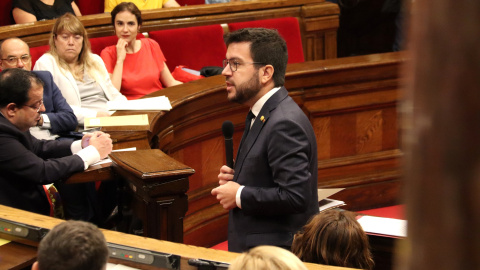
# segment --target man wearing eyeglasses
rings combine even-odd
[[[225,40],[227,47],[226,58],[223,63],[223,74],[226,79],[226,90],[228,100],[250,106],[249,115],[233,168],[222,166],[218,177],[220,186],[213,189],[212,193],[224,208],[229,210],[228,237],[229,251],[241,252],[259,245],[271,245],[290,249],[294,235],[310,218],[319,211],[317,189],[317,148],[315,135],[311,124],[306,116],[289,95],[284,85],[288,57],[286,43],[275,30],[260,28],[246,28],[227,34]]]
[[[30,129],[30,133],[38,139],[55,139],[61,134],[65,134],[76,129],[78,124],[76,117],[55,83],[50,72],[46,71],[32,71],[39,76],[44,83],[44,90],[43,103],[45,107],[45,112],[41,116],[35,126]],[[10,38],[3,41],[0,45],[0,67],[3,71],[8,68],[22,68],[30,72],[32,65],[29,47],[25,42],[17,38]],[[40,104],[35,105],[39,108]]]
[[[75,172],[80,172],[88,168],[88,166],[106,157],[112,151],[112,142],[109,135],[102,132],[87,134],[80,140],[73,142],[69,140],[39,140],[33,137],[29,132],[30,127],[35,126],[40,119],[45,107],[43,103],[43,82],[36,74],[22,69],[6,69],[0,73],[0,204],[42,214],[49,215],[51,210],[48,198],[42,186],[54,182],[62,182]]]

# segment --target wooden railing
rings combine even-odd
[[[211,5],[200,5],[144,11],[142,13],[143,24],[141,30],[142,32],[205,25],[230,23],[273,18],[290,17],[295,17],[299,20],[305,57],[306,60],[316,60],[336,57],[336,35],[339,24],[339,9],[337,5],[323,0],[264,0],[258,1],[236,2]],[[0,40],[11,37],[19,37],[28,43],[31,48],[47,44],[54,20],[30,23],[0,27]],[[113,36],[113,27],[111,23],[111,18],[109,13],[90,15],[80,17],[90,37]]]

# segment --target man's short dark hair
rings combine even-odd
[[[40,243],[38,249],[38,265],[40,270],[82,270],[86,269],[93,270],[99,270],[104,269],[108,259],[109,253],[105,238],[102,232],[94,225],[90,223],[82,221],[75,221],[71,220],[59,224],[52,229]]]
[[[275,84],[275,87],[283,86],[285,82],[285,75],[288,58],[287,46],[285,41],[275,29],[257,28],[245,28],[229,33],[225,34],[224,39],[227,47],[232,43],[251,42],[250,51],[253,61],[272,65],[274,68],[273,80]]]
[[[24,106],[29,100],[29,91],[34,83],[35,84],[42,86],[44,85],[43,81],[34,73],[23,69],[15,68],[10,68],[12,69],[7,69],[0,72],[0,108],[3,108],[9,104],[14,103],[18,106]]]

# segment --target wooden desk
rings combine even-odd
[[[0,270],[8,270],[6,269],[15,270],[30,269],[32,264],[35,262],[36,258],[37,249],[34,247],[14,242],[10,242],[0,247]]]
[[[240,254],[229,252],[216,250],[164,241],[111,231],[106,230],[102,230],[106,238],[107,242],[143,249],[181,256],[180,269],[193,270],[198,269],[188,265],[188,259],[197,258],[214,261],[230,262]],[[56,225],[63,221],[61,220],[24,211],[0,205],[0,218],[14,221],[34,226],[50,229]],[[308,269],[329,270],[333,270],[350,269],[313,264],[306,264]],[[21,253],[30,251],[29,255],[34,248],[17,244],[6,246],[6,249],[13,248],[7,252],[12,252],[17,247],[21,247]],[[143,265],[127,263],[123,261],[113,261],[119,263],[142,269],[159,269],[157,268],[150,268]],[[4,266],[2,260],[0,267]],[[22,268],[13,268],[17,270]],[[0,232],[0,237],[3,235]]]

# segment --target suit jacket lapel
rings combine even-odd
[[[245,158],[248,154],[258,137],[262,129],[267,122],[270,116],[271,111],[275,109],[282,100],[288,96],[288,91],[283,87],[270,97],[264,105],[259,113],[256,117],[252,126],[247,136],[243,136],[240,144],[236,161],[235,166],[235,170],[234,181],[236,181],[239,174],[242,168],[243,162]]]

